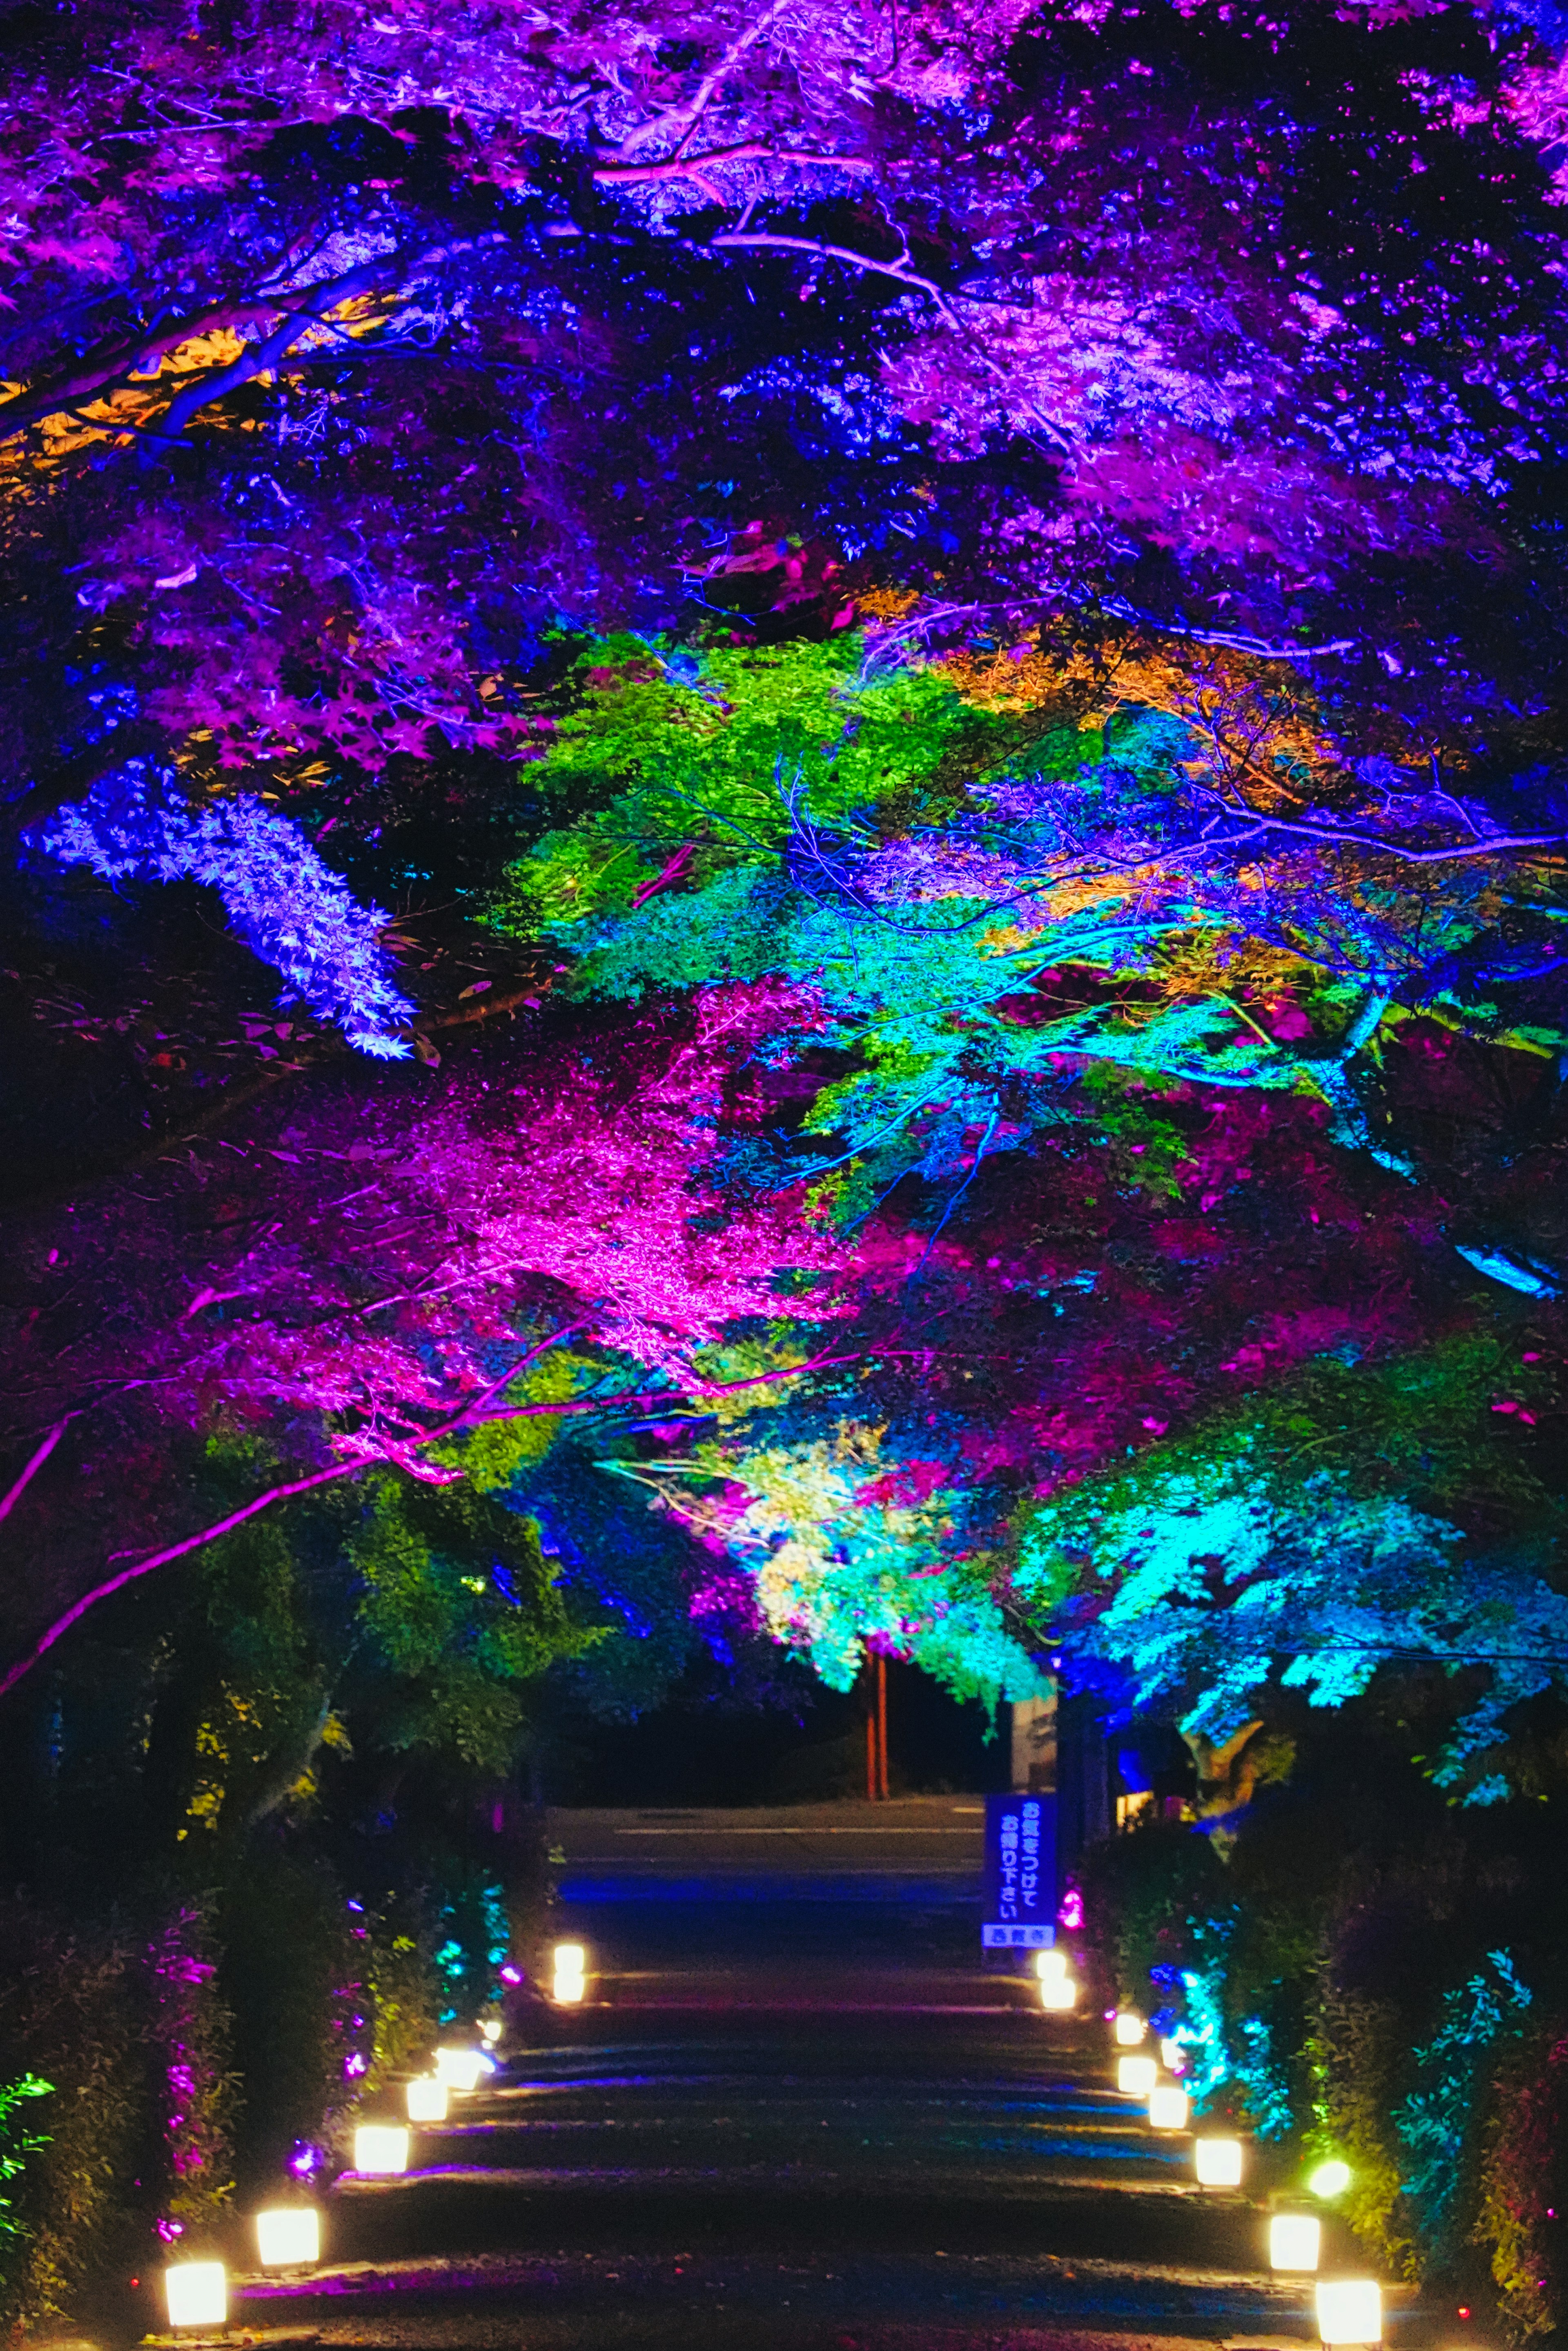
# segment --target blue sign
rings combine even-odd
[[[985,1882],[981,1938],[984,1949],[1039,1949],[1054,1944],[1056,1906],[1056,1800],[1055,1794],[1017,1793],[988,1796],[986,1805]]]

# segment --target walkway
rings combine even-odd
[[[329,2271],[305,2292],[282,2283],[252,2286],[240,2313],[247,2328],[309,2331],[332,2345],[667,2351],[1094,2351],[1099,2338],[1285,2346],[1311,2341],[1307,2296],[1260,2270],[1260,2216],[1249,2202],[1195,2190],[1186,2141],[1159,2139],[1110,2086],[1103,2024],[1044,2016],[1027,1980],[980,1968],[977,1886],[980,1815],[973,1800],[736,1814],[557,1814],[565,1928],[588,1946],[596,1970],[584,2008],[545,2012],[486,2091],[463,2101],[448,2126],[420,2134],[417,2170],[398,2182],[343,2181],[329,2199]]]

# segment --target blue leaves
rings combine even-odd
[[[235,932],[259,958],[279,971],[287,985],[280,1001],[301,1000],[321,1018],[336,1021],[356,1049],[377,1059],[407,1059],[413,1047],[395,1032],[414,1009],[393,983],[377,935],[390,919],[381,908],[359,905],[345,882],[324,864],[299,827],[251,796],[198,807],[185,800],[174,772],[134,758],[101,779],[86,799],[67,806],[35,837],[39,847],[67,864],[85,864],[109,881],[190,879],[217,888]]]
[[[1520,1980],[1507,1949],[1487,1952],[1489,1969],[1447,1994],[1438,2030],[1431,2043],[1414,2053],[1422,2085],[1395,2111],[1395,2129],[1411,2156],[1405,2184],[1430,2252],[1452,2252],[1456,2195],[1465,2176],[1465,2157],[1479,2099],[1479,2075],[1497,2041],[1521,2038],[1533,1993]]]
[[[1337,1471],[1291,1477],[1258,1452],[1246,1432],[1234,1431],[1226,1451],[1206,1463],[1158,1447],[1110,1491],[1074,1487],[1033,1511],[1021,1537],[1015,1586],[1021,1599],[1054,1610],[1077,1658],[1098,1658],[1130,1677],[1135,1709],[1177,1708],[1182,1731],[1222,1743],[1255,1715],[1270,1683],[1304,1691],[1311,1706],[1335,1709],[1365,1692],[1381,1667],[1413,1661],[1489,1669],[1490,1687],[1468,1706],[1430,1768],[1432,1780],[1467,1805],[1490,1804],[1511,1792],[1506,1777],[1479,1767],[1505,1757],[1510,1710],[1547,1689],[1568,1687],[1568,1601],[1536,1574],[1533,1553],[1479,1555],[1466,1547],[1460,1529],[1393,1494],[1357,1495]]]

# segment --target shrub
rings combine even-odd
[[[1353,2176],[1342,2207],[1357,2235],[1398,2277],[1414,2278],[1418,2273],[1417,2246],[1403,2200],[1404,2179],[1392,2119],[1409,2041],[1396,2003],[1337,1985],[1325,1964],[1306,2048],[1312,2088],[1312,2123],[1305,2137],[1308,2153],[1344,2159]]]
[[[327,1863],[290,1852],[280,1844],[257,1840],[218,1896],[214,1913],[222,1949],[218,1980],[233,2018],[240,2101],[237,2138],[240,2170],[247,2181],[284,2169],[299,2142],[329,2141],[345,2110],[356,2102],[371,2065],[374,2037],[368,1951],[340,1885]]]
[[[210,1914],[204,1907],[188,1903],[178,1906],[147,1948],[147,1971],[151,1995],[148,2036],[159,2078],[154,2085],[165,2147],[169,2186],[158,2230],[166,2239],[199,2237],[222,2217],[232,2193],[231,2158],[235,2084],[230,2066],[231,2022],[217,1989]]]
[[[37,2076],[53,2085],[35,2141],[12,2180],[13,2192],[3,2214],[8,2245],[0,2291],[0,2326],[61,2314],[141,2238],[130,2200],[147,2107],[144,2030],[136,1946],[110,1933],[96,1938],[69,1933],[41,1914],[13,1901],[0,1909],[0,1949],[11,1956],[8,1970],[0,1980],[0,2082]]]
[[[1562,2321],[1564,2306],[1564,2254],[1568,2209],[1568,2037],[1563,2037],[1561,2021],[1537,2032],[1508,2057],[1497,2078],[1493,2117],[1482,2162],[1477,2240],[1492,2247],[1491,2267],[1506,2320],[1513,2333],[1525,2338],[1552,2331]]]

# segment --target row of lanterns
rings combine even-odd
[[[495,2064],[489,2049],[500,2036],[500,2022],[488,2019],[479,2027],[485,2045],[438,2047],[432,2073],[404,2085],[408,2124],[366,2123],[355,2127],[352,2170],[364,2177],[392,2177],[407,2172],[413,2125],[444,2122],[453,2093],[471,2094]],[[171,2329],[224,2327],[227,2323],[227,2271],[222,2260],[174,2262],[164,2272],[166,2308]],[[260,2210],[255,2218],[258,2261],[263,2269],[309,2268],[320,2262],[321,2216],[316,2205],[299,2201]]]
[[[1314,2276],[1318,2337],[1324,2346],[1373,2346],[1383,2341],[1382,2290],[1376,2281],[1354,2278],[1317,2279],[1322,2240],[1322,2220],[1311,2212],[1282,2210],[1270,2215],[1268,2244],[1270,2270],[1283,2275]],[[1178,2085],[1160,2083],[1160,2062],[1140,2051],[1149,2031],[1145,2019],[1134,2011],[1119,2011],[1113,2019],[1113,2041],[1122,2053],[1117,2058],[1117,2088],[1122,2095],[1147,2099],[1148,2122],[1155,2130],[1180,2131],[1186,2129],[1191,2102]],[[1238,2189],[1242,2184],[1245,2161],[1244,2143],[1238,2137],[1204,2134],[1193,2140],[1196,2184],[1209,2189]],[[1333,2159],[1318,2166],[1308,2181],[1311,2193],[1330,2201],[1349,2188],[1352,2174],[1344,2163]],[[1179,2044],[1169,2039],[1160,2041],[1160,2061],[1173,2072],[1184,2063]]]
[[[497,2020],[481,2022],[482,2047],[442,2047],[436,2051],[433,2072],[405,2084],[406,2124],[364,2123],[355,2128],[352,2170],[366,2177],[397,2177],[409,2169],[413,2125],[443,2124],[447,2118],[451,2095],[471,2094],[495,2063],[489,2052],[502,2031]],[[226,2325],[228,2274],[222,2261],[187,2261],[171,2264],[164,2273],[168,2322],[172,2329]],[[313,2267],[320,2260],[320,2217],[316,2206],[299,2202],[260,2211],[256,2217],[258,2258],[262,2268]],[[564,1943],[553,1947],[551,1996],[559,2005],[580,2004],[586,1996],[588,1953],[580,1944]]]

